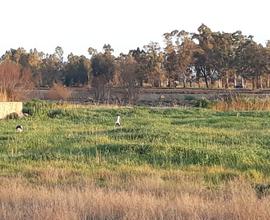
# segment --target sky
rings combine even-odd
[[[270,39],[270,15],[269,11],[270,1],[266,0],[175,0],[2,0],[0,3],[0,25],[1,29],[0,42],[0,55],[11,48],[23,47],[27,50],[35,48],[46,53],[53,53],[56,46],[62,46],[65,56],[72,52],[77,55],[88,55],[87,48],[92,47],[101,50],[104,44],[111,44],[115,51],[116,56],[121,52],[126,53],[131,49],[142,47],[151,41],[158,42],[162,45],[163,41],[162,34],[174,30],[185,30],[191,32],[196,32],[197,28],[203,23],[215,31],[233,32],[240,29],[245,35],[253,35],[256,41],[263,44]]]

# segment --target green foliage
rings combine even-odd
[[[185,88],[189,85],[191,88],[193,83],[199,83],[204,80],[204,85],[208,88],[213,86],[219,80],[226,81],[223,88],[229,88],[233,77],[234,81],[233,86],[239,88],[246,88],[251,81],[253,89],[260,88],[264,86],[269,87],[268,83],[270,56],[270,44],[269,42],[264,46],[254,41],[252,36],[243,35],[241,31],[237,31],[232,33],[224,32],[214,32],[207,25],[203,24],[198,27],[197,32],[190,33],[185,31],[174,30],[168,33],[163,34],[165,43],[165,47],[161,48],[157,42],[151,42],[142,49],[138,48],[134,50],[130,50],[128,54],[121,54],[117,57],[113,56],[113,48],[108,44],[103,45],[103,52],[99,52],[93,48],[88,49],[91,59],[81,55],[74,55],[70,53],[66,62],[64,62],[64,52],[62,48],[57,46],[54,53],[48,54],[32,49],[28,52],[23,48],[11,49],[5,52],[2,56],[2,61],[10,61],[15,64],[21,66],[23,70],[29,70],[32,74],[32,78],[37,86],[52,86],[55,82],[71,86],[79,86],[91,84],[98,94],[96,98],[101,99],[105,98],[104,91],[105,87],[112,84],[117,86],[128,83],[129,93],[133,93],[133,89],[134,85],[142,87],[143,83],[147,83],[154,87],[166,86],[171,87],[181,84]],[[119,61],[124,57],[131,57],[136,65],[127,65],[123,80],[119,80]]]
[[[24,106],[22,110],[23,113],[26,114],[31,115],[31,117],[34,113],[33,110],[34,109],[28,106]]]
[[[184,100],[188,101],[192,101],[196,100],[196,97],[192,95],[186,95],[184,98]]]
[[[84,56],[76,56],[72,54],[71,53],[68,57],[68,61],[65,68],[64,75],[64,84],[68,86],[72,86],[85,85],[90,82],[91,76],[91,63],[89,59],[88,59]]]
[[[207,99],[203,97],[203,98],[197,100],[195,104],[195,107],[205,108],[209,108],[211,104],[211,103],[212,102]]]
[[[207,183],[216,184],[233,179],[241,175],[256,182],[262,182],[266,179],[270,179],[269,142],[270,117],[268,112],[242,112],[239,117],[233,112],[215,112],[209,109],[143,108],[111,108],[87,106],[65,105],[35,100],[25,104],[25,108],[32,111],[34,117],[18,119],[11,121],[0,121],[0,146],[1,168],[0,175],[14,175],[18,174],[25,175],[28,179],[29,170],[45,170],[49,167],[59,167],[72,170],[80,175],[91,175],[99,169],[117,172],[122,166],[133,170],[148,166],[150,170],[189,170],[204,178]],[[24,126],[25,131],[19,134],[14,132],[14,127],[18,122]],[[122,126],[118,128],[113,127],[117,113],[121,115]],[[101,179],[97,184],[103,184]],[[39,178],[31,176],[31,179]]]
[[[37,100],[34,100],[24,103],[23,109],[23,113],[27,113],[31,115],[41,115],[46,114],[46,113],[48,109],[53,107],[55,105],[52,103],[47,101]]]
[[[66,114],[64,110],[60,109],[51,109],[53,110],[49,110],[47,115],[49,116],[47,117],[54,118],[61,118],[65,116]]]

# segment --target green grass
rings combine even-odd
[[[240,112],[238,116],[236,112],[216,112],[206,109],[176,109],[144,108],[136,107],[132,108],[100,107],[51,104],[36,101],[25,105],[25,109],[34,115],[21,119],[0,121],[0,175],[10,177],[24,177],[32,181],[76,181],[86,177],[95,178],[99,184],[103,184],[103,176],[134,176],[159,175],[163,178],[167,178],[169,172],[171,179],[175,179],[180,171],[189,177],[203,178],[205,182],[217,183],[242,176],[255,182],[270,181],[270,112]],[[117,114],[121,114],[122,128],[114,129],[114,121]],[[15,124],[22,124],[25,129],[23,133],[15,133]]]

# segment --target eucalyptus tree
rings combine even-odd
[[[34,81],[36,86],[39,86],[41,83],[41,73],[44,56],[44,53],[42,52],[38,52],[36,48],[33,49],[30,49],[30,51],[28,57],[28,61],[30,68],[32,72],[33,79]]]
[[[177,35],[178,38],[176,42],[177,44],[177,53],[178,73],[178,80],[179,82],[181,78],[183,82],[183,86],[186,87],[187,80],[188,80],[190,84],[190,88],[192,85],[192,81],[195,76],[193,72],[194,63],[194,59],[193,58],[196,51],[198,51],[198,47],[192,39],[192,35],[189,33],[185,31],[179,31]]]
[[[266,87],[269,88],[270,86],[270,41],[269,39],[266,43],[266,45],[265,49],[267,58],[266,57],[267,61],[267,65],[266,80]]]
[[[229,87],[229,78],[234,78],[235,83],[234,83],[236,87],[236,78],[237,80],[235,65],[235,52],[238,46],[238,41],[234,34],[222,32],[214,32],[212,33],[213,41],[213,47],[211,53],[211,65],[216,71],[216,78],[219,82],[219,87],[222,87],[221,82],[225,82],[225,87]]]
[[[97,100],[101,100],[106,98],[108,102],[110,98],[110,91],[112,84],[113,77],[116,69],[115,58],[112,54],[113,50],[109,44],[107,45],[105,44],[103,48],[103,52],[100,52],[92,55],[91,60],[91,67],[93,76],[92,85],[92,86],[95,90],[95,95]]]
[[[121,54],[119,58],[120,76],[121,85],[126,89],[127,93],[127,97],[130,104],[134,103],[138,97],[141,78],[140,74],[137,73],[140,72],[140,65],[132,55],[130,54],[127,55]]]
[[[255,88],[260,88],[262,87],[262,83],[261,78],[263,74],[268,72],[269,70],[269,56],[267,52],[267,49],[262,46],[261,44],[257,44],[252,38],[250,35],[249,37],[245,38],[245,41],[238,47],[236,57],[237,67],[237,71],[241,74],[247,79],[253,80],[252,81],[252,87]]]
[[[68,60],[65,65],[64,76],[64,81],[65,85],[70,86],[81,86],[89,84],[91,80],[91,63],[89,59],[82,55],[80,56],[73,55],[72,53],[68,55]]]
[[[155,87],[161,87],[162,82],[165,80],[165,71],[163,67],[164,55],[159,44],[155,42],[150,42],[149,44],[144,46],[144,48],[146,52],[146,60],[147,64],[146,68],[147,80],[149,82]]]
[[[52,86],[53,84],[58,82],[63,83],[64,79],[64,68],[63,55],[63,51],[61,47],[56,47],[55,50],[56,51],[52,54],[47,54],[43,57],[41,66],[40,70],[41,76],[41,86]]]
[[[143,82],[147,80],[147,75],[148,67],[148,58],[146,53],[143,49],[141,50],[138,46],[138,48],[134,50],[130,50],[128,54],[128,55],[132,56],[135,61],[136,61],[137,65],[136,77],[138,81],[140,87],[143,87]]]
[[[210,28],[203,24],[198,28],[198,34],[194,33],[192,37],[194,40],[198,42],[199,49],[194,53],[194,64],[196,72],[197,77],[203,78],[205,82],[206,87],[209,88],[209,81],[213,82],[212,81],[216,80],[216,79],[218,72],[216,68],[213,64],[213,58],[214,56],[213,49],[215,45],[215,42],[213,37],[213,33]]]
[[[166,33],[162,36],[164,36],[165,45],[166,45],[164,49],[164,66],[167,74],[166,74],[168,82],[168,87],[172,87],[172,85],[176,85],[172,82],[175,82],[177,80],[179,80],[179,73],[178,75],[179,69],[177,53],[177,45],[175,45],[175,38],[177,37],[178,31],[179,30],[175,30],[169,33]]]
[[[57,46],[55,49],[55,53],[54,53],[58,60],[62,62],[63,62],[63,56],[64,52],[62,48],[63,47]]]

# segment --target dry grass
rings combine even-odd
[[[66,99],[70,98],[71,94],[71,90],[69,88],[62,86],[64,85],[54,83],[52,87],[49,91],[48,94],[48,98],[54,100],[68,100]]]
[[[212,107],[214,110],[221,111],[269,111],[270,109],[270,99],[268,98],[261,98],[249,96],[233,95],[235,96],[229,96],[215,103]]]
[[[0,101],[3,102],[9,101],[7,93],[6,94],[5,90],[1,90],[0,88]]]
[[[208,190],[207,188],[191,183],[182,184],[180,181],[179,186],[175,186],[179,190],[172,191],[173,186],[165,187],[163,180],[152,179],[138,180],[136,184],[132,185],[129,190],[112,188],[100,188],[93,184],[89,183],[83,186],[72,187],[62,186],[55,187],[35,186],[26,183],[21,180],[12,180],[2,179],[0,191],[0,219],[6,220],[33,219],[66,219],[64,220],[73,219],[270,219],[270,198],[266,197],[258,199],[254,191],[249,184],[242,181],[228,183],[218,190]]]

